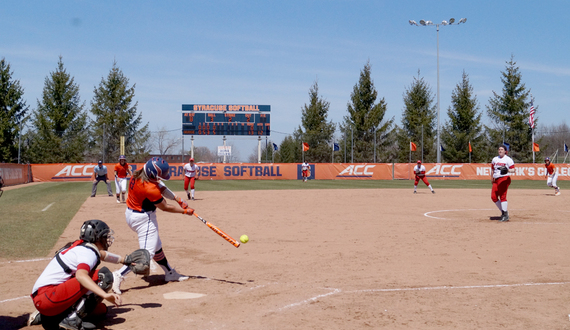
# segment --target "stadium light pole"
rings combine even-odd
[[[437,115],[438,119],[437,128],[437,163],[441,163],[441,152],[440,129],[440,90],[439,67],[439,26],[442,25],[444,26],[449,25],[457,25],[466,22],[467,18],[462,18],[456,23],[454,18],[452,18],[448,21],[445,20],[440,23],[435,24],[431,21],[421,20],[420,19],[419,24],[413,20],[409,20],[410,25],[420,26],[436,26],[437,42]]]

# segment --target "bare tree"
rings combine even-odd
[[[215,163],[217,160],[217,153],[212,152],[211,150],[206,147],[195,147],[194,150],[194,158],[196,162]]]
[[[537,140],[539,144],[542,155],[550,157],[558,156],[551,160],[554,163],[561,162],[565,159],[564,145],[570,145],[570,127],[564,122],[559,124],[543,125],[537,135]]]
[[[174,133],[179,131],[178,129],[174,131],[169,131],[163,126],[157,131],[152,133],[152,146],[157,150],[160,155],[166,155],[173,152],[175,148],[179,146],[181,142],[181,138]]]

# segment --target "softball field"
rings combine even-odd
[[[509,190],[510,223],[502,223],[492,219],[500,214],[490,199],[490,189],[438,189],[435,181],[436,195],[420,185],[415,196],[410,189],[216,191],[196,191],[197,200],[189,203],[200,215],[236,239],[246,233],[251,240],[236,249],[194,217],[158,212],[161,239],[167,259],[180,273],[191,276],[189,281],[166,284],[159,266],[145,279],[129,275],[123,285],[123,306],[109,309],[109,317],[101,324],[106,329],[480,329],[570,329],[570,260],[567,255],[570,233],[570,190],[555,197],[552,190]],[[125,224],[125,204],[116,204],[114,198],[103,195],[87,199],[50,253],[39,260],[0,260],[0,324],[21,329],[33,307],[29,294],[35,281],[57,248],[77,238],[81,222],[94,218],[106,221],[115,232],[115,242],[109,251],[125,255],[138,247],[136,236]],[[113,271],[119,265],[105,264]]]

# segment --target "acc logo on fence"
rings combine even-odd
[[[464,164],[458,165],[454,165],[436,164],[436,165],[426,172],[426,176],[435,177],[458,177],[461,175],[461,171],[457,170],[464,166],[462,165]]]
[[[377,165],[350,165],[337,175],[336,177],[357,177],[359,178],[372,177],[373,173],[371,169],[375,167]]]
[[[55,175],[52,179],[79,179],[90,178],[93,173],[93,168],[97,165],[67,165]]]

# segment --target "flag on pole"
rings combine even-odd
[[[533,103],[532,97],[531,96],[530,105],[530,110],[529,123],[532,129],[533,128],[534,130],[535,126],[534,119],[535,109]]]
[[[274,143],[273,144],[274,151],[278,151],[278,145]]]
[[[339,151],[340,149],[340,147],[338,143],[333,143],[333,151]]]
[[[444,147],[440,144],[440,151],[444,152],[445,151]]]
[[[565,143],[564,144],[564,151],[567,152],[569,151],[568,145]]]
[[[416,144],[410,141],[410,150],[412,151],[416,151],[417,149],[417,148]]]
[[[305,142],[301,143],[303,144],[303,151],[308,151],[309,149],[309,144]]]
[[[469,153],[473,152],[472,151],[472,147],[470,141],[469,142]]]
[[[533,152],[539,152],[540,150],[539,145],[538,143],[534,143],[533,141]]]

